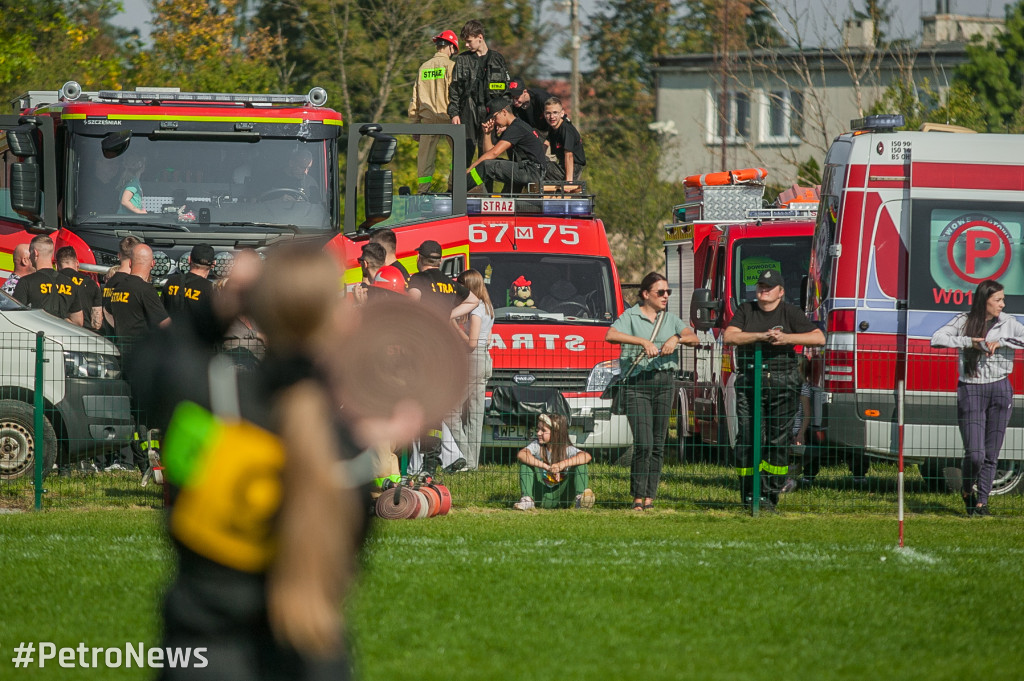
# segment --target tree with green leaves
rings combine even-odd
[[[233,92],[265,92],[274,88],[278,79],[270,63],[276,46],[268,30],[262,29],[244,30],[242,0],[153,0],[152,46],[138,55],[135,76],[136,83],[142,85],[178,87],[184,91]]]
[[[967,47],[968,60],[956,69],[955,80],[964,83],[974,93],[979,111],[984,120],[985,130],[989,132],[1024,132],[1024,95],[1021,90],[1024,79],[1024,0],[1019,0],[1012,5],[1007,5],[1005,30],[988,43],[977,41]]]
[[[76,80],[87,89],[118,86],[125,76],[129,38],[126,32],[113,26],[110,21],[120,10],[119,3],[108,0],[41,0],[27,3],[12,3],[0,13],[0,100],[5,104],[18,95],[29,90],[57,90],[68,80]]]
[[[894,113],[903,114],[905,121],[904,130],[918,130],[924,122],[954,124],[977,131],[985,131],[986,123],[982,110],[977,104],[977,98],[964,81],[955,81],[943,96],[927,78],[916,84],[900,80],[892,82],[866,113],[873,114]]]
[[[786,43],[774,23],[774,16],[765,0],[685,0],[677,5],[667,0],[603,0],[592,21],[588,41],[590,54],[596,65],[590,81],[595,94],[585,106],[588,117],[588,131],[617,138],[623,131],[645,126],[653,121],[655,80],[651,64],[656,57],[670,54],[732,52],[752,46],[777,47]]]

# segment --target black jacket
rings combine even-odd
[[[450,118],[460,116],[468,131],[476,129],[484,121],[483,108],[491,97],[505,94],[510,79],[504,57],[494,50],[489,50],[482,58],[468,51],[456,55],[453,77],[449,90],[448,114]]]

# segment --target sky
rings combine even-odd
[[[805,23],[800,29],[805,37],[834,34],[833,17],[846,17],[851,15],[851,0],[773,0],[771,4],[782,17],[785,13],[783,8],[789,8],[791,15],[802,17]],[[921,16],[935,14],[937,0],[891,0],[890,5],[894,10],[895,16],[890,31],[893,37],[908,37],[920,33]],[[124,10],[114,23],[129,28],[136,28],[144,38],[149,35],[149,0],[122,0]],[[949,0],[951,13],[979,16],[1004,17],[1004,5],[1013,0]],[[568,25],[568,0],[548,0],[546,13],[550,21]],[[581,23],[585,28],[588,16],[598,11],[600,0],[580,0],[581,14]],[[545,65],[547,71],[566,71],[570,67],[567,60],[552,57]],[[856,0],[856,6],[863,7],[863,0]],[[564,9],[555,9],[558,5]]]

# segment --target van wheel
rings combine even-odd
[[[1011,493],[1024,494],[1024,462],[1017,460],[999,460],[997,465],[990,494],[994,496]]]
[[[36,444],[34,429],[34,408],[24,402],[15,400],[0,400],[0,479],[13,479],[33,475],[35,462]],[[44,415],[43,422],[44,447],[43,458],[43,476],[49,474],[56,460],[57,454],[57,441],[55,432],[49,420]]]

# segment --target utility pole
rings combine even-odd
[[[718,8],[719,27],[720,31],[719,46],[717,52],[720,81],[719,106],[719,123],[721,171],[727,171],[727,138],[729,134],[730,112],[730,101],[728,88],[730,33],[728,26],[729,0],[724,0],[724,5]]]
[[[581,120],[582,116],[579,87],[580,83],[580,65],[579,60],[581,43],[579,13],[579,0],[570,0],[571,46],[571,93],[573,122],[576,128],[582,130]]]

